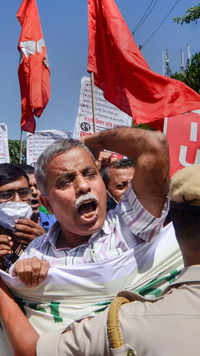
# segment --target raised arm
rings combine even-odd
[[[0,280],[0,316],[2,323],[3,321],[4,328],[7,334],[13,350],[13,354],[16,356],[36,356],[36,346],[39,336],[26,317],[14,300],[2,280]]]
[[[160,132],[153,131],[136,128],[131,128],[123,127],[110,130],[104,131],[94,135],[84,137],[84,142],[91,150],[95,156],[104,149],[120,153],[121,154],[127,156],[136,162],[136,166],[133,185],[134,190],[138,198],[146,210],[156,217],[160,216],[166,196],[168,192],[169,174],[169,154],[167,141],[164,135]]]

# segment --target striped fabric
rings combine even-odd
[[[65,265],[69,265],[89,263],[100,263],[118,256],[131,249],[136,249],[142,245],[140,244],[148,244],[154,241],[162,226],[168,210],[168,202],[166,202],[160,218],[156,218],[144,209],[138,200],[133,190],[129,189],[125,194],[121,202],[117,206],[116,208],[107,213],[107,217],[101,230],[91,236],[88,242],[73,248],[56,249],[55,245],[61,231],[60,226],[58,222],[53,226],[47,234],[35,239],[21,256],[20,258],[25,258],[35,256],[35,249],[46,256],[59,257],[65,257]]]

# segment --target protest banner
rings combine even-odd
[[[0,163],[9,163],[10,161],[9,155],[8,142],[8,138],[7,125],[3,123],[0,123]]]
[[[200,109],[195,111],[168,118],[165,118],[164,127],[164,133],[167,137],[169,143],[170,157],[170,177],[178,170],[185,167],[189,166],[193,164],[200,164]]]
[[[71,132],[67,131],[53,130],[47,130],[45,131],[38,131],[33,134],[29,133],[27,135],[27,141],[26,152],[27,164],[34,166],[36,161],[39,156],[46,148],[47,147],[56,140],[63,138],[67,138],[66,139],[71,137]]]
[[[96,124],[96,132],[103,130],[121,126],[131,126],[132,122],[132,118],[120,110],[115,106],[109,102],[104,98],[103,91],[95,86],[94,94],[95,100]],[[94,133],[93,121],[92,116],[92,102],[91,83],[89,77],[83,77],[81,81],[80,100],[78,112],[74,130],[73,137],[78,139],[82,136]]]

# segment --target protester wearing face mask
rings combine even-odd
[[[29,184],[29,179],[24,170],[20,167],[5,163],[7,164],[0,164],[0,256],[1,268],[7,270],[13,262],[15,262],[18,257],[23,250],[36,236],[40,236],[44,233],[44,229],[35,222],[31,220],[32,212],[30,204],[31,196],[31,192]]]
[[[23,165],[22,167],[28,176],[29,180],[29,184],[31,191],[31,205],[33,213],[31,219],[38,223],[44,229],[46,233],[56,221],[56,219],[54,214],[50,214],[41,204],[40,199],[40,192],[37,186],[37,185],[34,173],[34,169],[35,168],[30,165]]]

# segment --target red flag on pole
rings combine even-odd
[[[40,117],[49,100],[50,94],[50,75],[47,57],[47,53],[45,43],[43,37],[36,0],[23,0],[23,1],[17,13],[17,17],[22,27],[22,28],[18,44],[18,49],[21,55],[18,71],[19,80],[20,84],[22,113],[21,120],[21,128],[22,130],[34,133],[35,129],[35,120],[34,116]]]
[[[163,76],[151,71],[137,46],[134,41],[133,37],[121,15],[118,8],[113,0],[88,0],[88,25],[89,39],[88,62],[88,72],[94,72],[95,84],[104,91],[104,97],[123,111],[134,118],[135,124],[155,122],[154,124],[160,123],[160,119],[180,114],[189,111],[200,108],[200,95],[183,83],[179,81]]]

